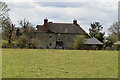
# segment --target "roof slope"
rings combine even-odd
[[[78,25],[67,23],[48,23],[48,30],[55,33],[74,33],[87,34],[82,28]]]
[[[99,44],[101,45],[104,44],[97,39],[93,37],[94,38],[85,39],[84,45],[85,44]]]

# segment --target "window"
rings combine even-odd
[[[67,27],[65,30],[65,33],[69,32],[68,31]]]
[[[52,35],[50,35],[50,38],[52,38]]]
[[[52,34],[50,34],[49,38],[52,38]]]
[[[49,43],[49,46],[52,46],[52,43]]]
[[[97,46],[96,45],[92,45],[92,48],[97,48]]]
[[[60,34],[57,35],[60,36]]]

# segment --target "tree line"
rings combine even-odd
[[[0,24],[1,32],[0,32],[2,35],[2,42],[1,46],[4,48],[12,48],[17,47],[15,48],[19,47],[17,48],[33,47],[35,46],[34,42],[36,42],[32,39],[32,35],[31,32],[35,31],[35,29],[31,23],[26,19],[24,17],[24,19],[19,21],[19,25],[21,26],[17,27],[16,28],[15,24],[13,24],[10,18],[8,12],[11,10],[9,9],[7,4],[3,2],[0,2],[0,12],[1,10],[0,17]]]
[[[10,48],[15,48],[13,47],[20,48],[27,48],[25,47],[32,48],[36,48],[34,47],[38,44],[35,44],[36,39],[33,38],[31,32],[35,31],[35,29],[31,23],[25,18],[19,21],[19,25],[21,26],[17,27],[16,28],[15,24],[13,24],[10,18],[8,12],[9,14],[10,9],[9,9],[7,4],[4,2],[0,2],[0,36],[2,33],[2,42],[1,47]],[[110,34],[106,37],[105,36],[105,32],[103,32],[103,26],[99,23],[101,22],[94,22],[90,24],[89,33],[88,37],[94,37],[96,38],[103,43],[104,43],[104,47],[107,48],[105,47],[110,47],[116,42],[120,40],[120,22],[116,22],[112,25],[110,26],[108,30],[109,30]],[[77,36],[76,41],[77,42],[79,42],[74,44],[78,45],[77,46],[77,47],[81,47],[82,44],[81,44],[85,37],[81,36]],[[79,43],[79,45],[77,44]]]

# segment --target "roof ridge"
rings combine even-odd
[[[49,23],[52,24],[72,24],[75,25],[73,23]]]

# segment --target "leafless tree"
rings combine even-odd
[[[108,30],[113,34],[115,34],[118,38],[119,41],[120,39],[120,22],[117,22],[110,26],[110,28]]]
[[[6,25],[6,21],[8,23],[9,22],[10,24],[10,19],[8,13],[10,9],[9,9],[7,4],[5,2],[1,2],[0,0],[0,28],[4,28]]]

